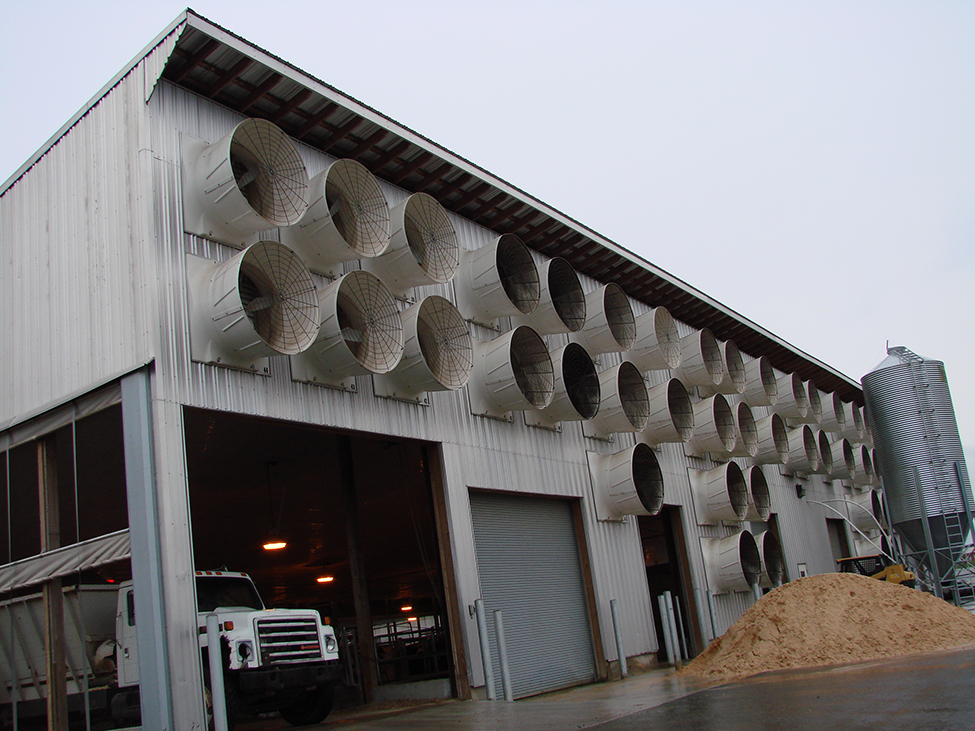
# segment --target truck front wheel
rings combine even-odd
[[[300,695],[289,705],[280,710],[281,717],[291,725],[298,726],[317,724],[324,720],[329,714],[332,708],[334,696],[334,689],[332,685],[327,684],[319,686]]]

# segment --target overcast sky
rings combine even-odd
[[[885,357],[886,341],[945,362],[966,454],[975,452],[975,2],[590,2],[269,2],[197,0],[194,10],[501,177],[689,283],[857,381]],[[0,34],[0,181],[8,177],[118,71],[185,8],[167,2],[54,2],[6,3]]]

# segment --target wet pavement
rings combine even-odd
[[[443,729],[462,731],[565,731],[571,729],[597,729],[601,731],[727,731],[765,729],[832,731],[889,729],[917,731],[975,731],[975,645],[962,649],[908,656],[892,660],[828,668],[768,673],[742,681],[720,685],[676,675],[669,669],[654,670],[620,681],[594,684],[509,703],[501,701],[453,701],[396,709],[375,708],[345,713],[338,711],[317,728],[356,731]],[[290,728],[281,722],[260,728]]]

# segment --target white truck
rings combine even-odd
[[[243,714],[276,711],[293,726],[320,723],[331,710],[335,682],[343,677],[335,634],[315,610],[267,609],[248,574],[222,571],[196,571],[198,637],[204,675],[204,697],[209,698],[209,651],[206,627],[207,614],[216,613],[219,624],[226,700],[230,727]],[[139,716],[139,677],[135,606],[131,581],[116,585],[82,585],[64,589],[65,651],[69,713],[84,710],[86,687],[90,712],[110,715],[117,723],[136,721]],[[47,690],[43,595],[37,593],[0,602],[0,728],[13,719],[14,708],[20,720],[45,713]]]

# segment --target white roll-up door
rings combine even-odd
[[[481,592],[489,626],[492,667],[499,698],[502,686],[499,656],[495,632],[494,611],[501,609],[514,697],[518,698],[593,681],[595,677],[594,659],[586,598],[571,505],[567,500],[477,492],[471,492],[471,507]]]

